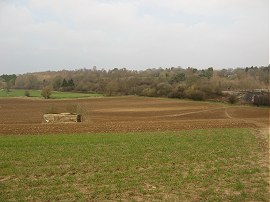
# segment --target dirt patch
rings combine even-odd
[[[134,97],[119,97],[115,98],[95,98],[67,100],[48,100],[14,99],[0,99],[0,107],[1,111],[0,122],[0,134],[33,134],[82,133],[105,132],[123,132],[146,131],[174,131],[186,129],[223,128],[241,128],[243,127],[260,128],[269,124],[269,108],[263,108],[240,106],[236,107],[217,103],[197,102],[181,100]],[[65,111],[68,105],[77,107],[82,115],[83,122],[75,124],[42,124],[43,116],[47,109],[53,106],[60,111]]]

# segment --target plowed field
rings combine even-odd
[[[219,103],[200,102],[172,99],[133,97],[114,97],[112,98],[95,98],[67,100],[57,100],[21,99],[17,98],[7,99],[0,99],[0,134],[47,134],[70,133],[117,132],[152,131],[175,131],[183,129],[223,128],[244,128],[249,127],[254,128],[265,127],[269,127],[269,108],[262,108],[247,106],[227,105]],[[82,113],[83,123],[47,124],[43,123],[43,114],[50,112],[76,112]]]

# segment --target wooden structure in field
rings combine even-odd
[[[73,123],[80,122],[82,121],[81,116],[82,115],[77,114],[65,113],[61,113],[59,114],[44,114],[43,117],[44,123]]]

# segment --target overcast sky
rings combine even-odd
[[[0,74],[21,73],[52,70],[90,68],[94,66],[107,69],[116,68],[140,69],[177,66],[202,68],[213,67],[217,69],[224,68],[269,65],[269,0],[0,0]]]

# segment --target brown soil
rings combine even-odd
[[[263,108],[242,106],[224,105],[219,103],[197,102],[181,100],[137,97],[117,97],[113,98],[97,98],[66,100],[52,100],[14,99],[0,99],[0,134],[46,134],[69,133],[117,132],[152,131],[173,131],[185,129],[224,128],[235,128],[250,127],[252,128],[269,127],[269,108]],[[44,113],[52,112],[73,112],[75,111],[82,114],[83,122],[81,123],[48,124],[42,123]]]

